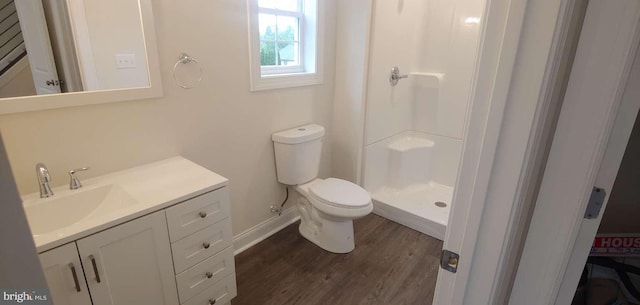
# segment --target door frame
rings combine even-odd
[[[540,189],[511,296],[511,304],[567,304],[567,297],[558,298],[569,265],[571,256],[579,234],[589,196],[594,185],[620,105],[622,94],[628,78],[639,39],[640,19],[640,0],[619,0],[613,1],[591,0],[589,6],[571,80],[558,122],[558,126]]]
[[[75,49],[74,51],[77,56],[77,60],[83,89],[86,91],[97,90],[101,89],[100,81],[98,76],[93,53],[93,47],[91,41],[89,29],[89,25],[85,10],[84,0],[67,0],[68,13],[72,33],[75,43]]]
[[[510,274],[515,273],[517,252],[511,249],[518,246],[525,224],[518,220],[526,218],[530,194],[538,179],[540,165],[545,154],[545,132],[554,124],[552,96],[556,85],[573,10],[574,0],[488,0],[483,17],[483,27],[474,83],[463,147],[463,156],[454,193],[453,204],[443,248],[461,254],[456,274],[439,269],[434,305],[499,304],[509,296]]]

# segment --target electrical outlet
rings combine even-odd
[[[134,69],[138,66],[136,66],[136,61],[135,54],[116,54],[115,57],[116,63],[116,67],[119,69]]]

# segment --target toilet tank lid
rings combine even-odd
[[[325,132],[324,127],[316,124],[311,124],[282,131],[272,134],[272,141],[277,143],[290,144],[295,144],[302,143],[310,141],[315,140],[324,136]]]

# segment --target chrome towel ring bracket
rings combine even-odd
[[[176,84],[182,88],[186,89],[190,89],[194,88],[198,86],[202,80],[203,71],[198,60],[183,52],[179,57],[173,69],[173,78]],[[196,76],[190,80],[184,81],[184,77],[185,78],[189,76],[189,72],[193,72],[193,70],[190,71],[187,67],[190,65],[195,65],[197,69],[195,71]]]

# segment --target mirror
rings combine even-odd
[[[161,95],[151,4],[151,0],[0,0],[0,113],[6,113],[64,107],[70,106],[156,97]]]

